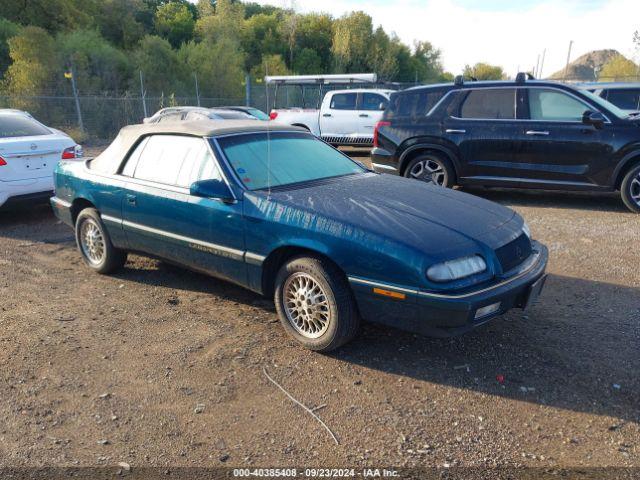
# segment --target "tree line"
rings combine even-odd
[[[394,34],[374,25],[370,16],[360,10],[337,18],[321,13],[299,14],[292,10],[232,0],[200,0],[195,4],[185,0],[0,0],[0,90],[7,95],[32,95],[69,93],[68,72],[73,70],[78,89],[83,94],[120,94],[140,91],[139,71],[143,71],[145,88],[149,95],[192,94],[195,73],[203,96],[237,98],[243,95],[243,84],[248,74],[254,82],[260,82],[265,75],[375,72],[383,81],[427,83],[450,80],[452,76],[443,70],[440,51],[427,41],[420,41],[411,46],[405,44]]]

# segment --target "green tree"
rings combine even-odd
[[[179,61],[177,52],[173,50],[168,41],[157,36],[148,35],[143,38],[138,47],[134,53],[133,58],[135,69],[132,80],[132,84],[137,90],[139,77],[139,71],[143,71],[145,89],[152,95],[168,94],[176,91],[180,88],[182,73],[182,66]]]
[[[244,30],[244,7],[242,3],[236,2],[229,0],[217,0],[215,7],[215,13],[211,15],[203,16],[196,22],[195,31],[195,40],[202,41],[216,42],[222,39],[226,39],[239,44],[243,36]]]
[[[154,24],[159,35],[167,39],[176,48],[182,44],[192,39],[195,25],[195,21],[191,10],[184,4],[176,1],[172,1],[161,6],[156,11]]]
[[[72,65],[75,72],[77,86],[80,91],[86,93],[115,92],[127,90],[131,73],[130,66],[127,56],[108,42],[95,30],[77,30],[72,32],[60,34],[57,39],[57,48],[59,60],[59,65]]]
[[[395,54],[394,47],[391,40],[382,27],[378,27],[373,34],[368,57],[368,62],[371,69],[378,74],[379,79],[388,80],[393,80],[397,75],[399,68],[399,64],[398,59]]]
[[[243,50],[246,52],[246,70],[250,70],[262,62],[263,56],[268,55],[277,55],[284,56],[288,50],[287,42],[280,27],[281,25],[281,19],[275,14],[258,14],[251,17],[245,21],[242,43]]]
[[[617,55],[608,61],[602,68],[598,74],[598,81],[633,81],[637,80],[637,77],[640,67],[633,62],[622,55]]]
[[[373,29],[372,21],[371,17],[362,11],[348,13],[334,22],[334,30],[332,48],[336,69],[339,72],[350,73],[363,72],[369,70],[369,57],[368,53],[372,43]]]
[[[427,83],[431,83],[442,80],[443,70],[440,58],[441,54],[440,50],[435,48],[430,42],[422,41],[417,41],[414,45],[414,51],[412,57],[414,67],[417,74],[417,78],[419,82]]]
[[[322,62],[322,60],[316,51],[310,48],[303,48],[298,50],[293,63],[293,72],[298,75],[311,74],[319,74],[325,72]]]
[[[40,27],[52,33],[91,25],[93,16],[97,13],[97,0],[26,0],[22,1],[12,0],[0,0],[0,15],[13,22],[23,25]]]
[[[261,79],[268,75],[287,75],[290,73],[283,58],[280,54],[271,54],[269,55],[264,55],[260,63],[254,67],[251,71],[252,76],[256,79]]]
[[[506,78],[506,76],[502,67],[498,66],[491,65],[486,63],[479,62],[472,66],[466,65],[464,69],[463,75],[466,77],[472,77],[478,80],[500,80]]]
[[[196,73],[198,77],[200,91],[203,96],[233,99],[242,97],[244,74],[243,70],[244,60],[242,52],[238,50],[236,42],[226,39],[221,39],[217,42],[206,40],[200,43],[192,42],[183,45],[178,54],[180,59],[189,75]]]
[[[0,78],[9,66],[10,62],[9,47],[8,40],[18,34],[20,30],[20,26],[17,24],[6,19],[0,17]]]
[[[297,25],[295,43],[297,49],[301,50],[297,53],[302,56],[305,49],[311,50],[316,53],[320,61],[320,68],[311,72],[307,69],[307,73],[315,73],[317,74],[330,72],[333,66],[332,50],[333,32],[333,20],[329,15],[323,14],[307,14],[300,16]],[[306,60],[304,59],[296,63],[296,59],[294,57],[294,70],[301,72],[302,61],[307,62],[310,60],[308,54],[305,54]]]
[[[58,79],[56,75],[62,71],[56,69],[55,64],[52,60],[56,58],[55,40],[45,30],[39,27],[29,26],[23,28],[20,33],[8,40],[9,52],[12,62],[5,74],[5,89],[11,95],[33,95],[51,92]]]
[[[134,48],[145,34],[151,28],[150,24],[153,14],[148,5],[142,0],[101,0],[99,13],[96,16],[95,20],[100,32],[104,38],[116,46],[121,48],[128,49]]]

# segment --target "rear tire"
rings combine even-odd
[[[456,181],[455,172],[451,163],[448,159],[441,155],[433,153],[426,153],[411,160],[404,171],[404,177],[422,181],[431,184],[448,188],[454,187]]]
[[[84,263],[90,268],[96,272],[102,274],[107,274],[123,267],[127,258],[127,253],[114,247],[97,210],[93,208],[86,208],[80,212],[77,218],[75,228],[76,242]]]
[[[640,163],[627,172],[621,184],[621,193],[622,199],[626,206],[634,213],[640,213]]]
[[[346,277],[335,265],[323,258],[312,256],[300,256],[290,260],[281,268],[276,277],[275,303],[279,318],[286,332],[299,343],[308,349],[321,352],[328,352],[343,345],[355,337],[359,329],[360,320],[352,293]]]

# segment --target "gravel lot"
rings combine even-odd
[[[365,325],[360,338],[331,356],[301,350],[280,328],[272,302],[230,284],[138,256],[131,256],[126,268],[115,276],[92,275],[82,264],[69,228],[57,222],[48,207],[0,215],[0,466],[113,465],[124,461],[133,466],[399,466],[640,466],[640,286],[639,217],[627,212],[615,195],[573,195],[480,190],[472,192],[517,209],[529,222],[534,236],[550,248],[549,279],[541,301],[528,312],[515,311],[466,336],[445,340],[431,339],[375,325]],[[318,413],[340,440],[338,446],[321,426],[266,379],[263,368],[289,392]]]

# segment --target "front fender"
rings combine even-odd
[[[639,161],[640,161],[640,143],[632,146],[627,153],[625,153],[621,160],[617,164],[614,170],[610,179],[610,185],[615,188],[619,188],[622,180],[622,176],[629,166]]]

